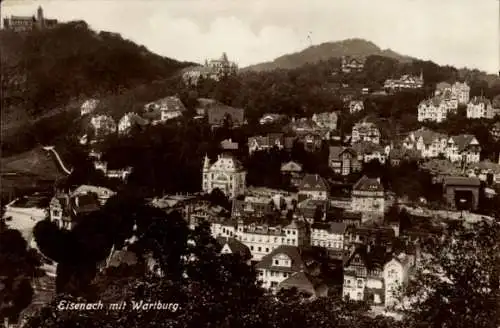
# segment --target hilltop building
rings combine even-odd
[[[55,19],[49,19],[44,16],[43,10],[41,6],[39,6],[36,15],[30,16],[12,16],[8,18],[4,18],[3,28],[7,30],[11,30],[17,32],[21,32],[30,31],[36,29],[44,29],[51,28],[55,27],[59,22]]]
[[[199,83],[200,78],[205,79],[210,79],[218,81],[225,76],[237,74],[238,68],[236,63],[228,60],[226,53],[223,53],[220,59],[206,60],[204,66],[194,67],[190,69],[185,71],[183,75],[183,79],[184,83],[189,84],[195,85]]]

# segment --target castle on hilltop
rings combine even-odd
[[[19,32],[31,31],[35,29],[45,29],[55,27],[58,23],[58,19],[49,19],[44,17],[43,9],[39,5],[36,15],[30,16],[12,16],[12,14],[10,18],[4,18],[3,27],[4,29]]]

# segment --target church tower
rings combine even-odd
[[[209,182],[210,175],[208,172],[210,169],[210,161],[206,153],[205,156],[202,171],[202,190],[205,192],[209,192],[211,191],[210,186],[210,180]]]

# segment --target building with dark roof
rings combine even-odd
[[[385,290],[383,272],[385,263],[390,259],[390,255],[384,247],[366,247],[362,246],[355,249],[351,254],[344,267],[344,275],[343,296],[352,300],[361,301],[367,301],[375,305],[380,304],[384,304]]]
[[[336,174],[340,174],[344,176],[348,175],[361,169],[361,164],[358,158],[356,151],[352,148],[339,146],[331,146],[329,149],[329,166]]]
[[[462,135],[451,136],[448,140],[445,156],[452,162],[464,161],[466,163],[476,163],[480,161],[480,156],[481,148],[479,143],[477,139],[474,135],[468,134],[460,134]]]
[[[364,212],[375,212],[383,214],[385,207],[384,201],[385,195],[384,188],[380,181],[380,178],[369,178],[366,176],[361,177],[353,187],[352,194],[352,200],[351,207],[353,211]]]
[[[283,177],[289,184],[295,187],[299,185],[302,180],[304,175],[303,172],[303,168],[301,164],[293,161],[290,161],[286,163],[283,163],[280,170]]]
[[[246,260],[250,260],[252,256],[249,248],[238,240],[234,238],[226,237],[217,237],[216,239],[218,243],[221,247],[221,254],[234,254],[239,255],[242,259]]]
[[[484,118],[489,119],[493,119],[496,114],[497,114],[492,105],[492,102],[484,96],[479,97],[473,97],[467,105],[466,114],[467,118],[477,119]]]
[[[443,186],[444,196],[448,204],[453,208],[460,210],[477,210],[479,199],[479,190],[482,182],[477,178],[472,177],[448,176],[443,178]]]
[[[319,277],[321,273],[321,264],[315,256],[313,252],[309,251],[301,247],[282,245],[273,250],[271,253],[263,257],[261,261],[255,267],[258,273],[257,278],[263,283],[262,287],[274,290],[278,290],[280,284],[288,278],[299,272],[303,272],[315,277]]]
[[[309,198],[323,200],[328,199],[329,195],[329,189],[327,181],[323,178],[317,174],[306,174],[303,178],[301,182],[298,187],[298,195],[299,201]]]
[[[225,124],[229,127],[237,127],[243,125],[245,122],[245,118],[244,109],[240,108],[236,108],[222,104],[216,103],[206,109],[209,124],[212,128],[216,128],[224,126]]]

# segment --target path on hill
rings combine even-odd
[[[58,152],[56,151],[54,146],[53,145],[51,146],[44,146],[43,149],[52,153],[55,157],[62,170],[68,175],[72,173],[72,169],[70,170],[65,166]]]

